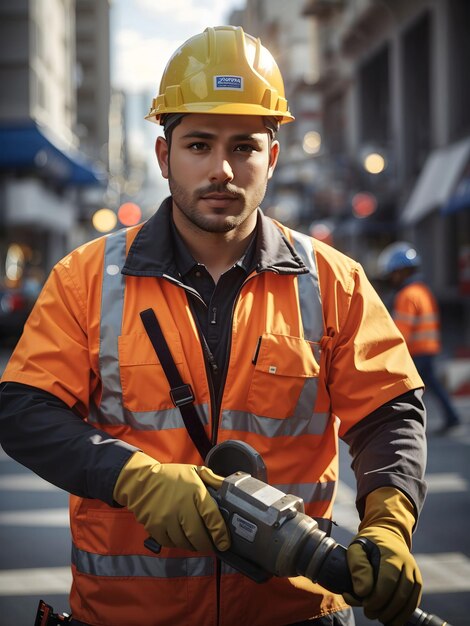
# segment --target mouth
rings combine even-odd
[[[204,203],[211,209],[215,210],[217,209],[221,210],[225,210],[231,207],[234,202],[238,200],[238,196],[233,194],[227,193],[219,193],[216,192],[212,193],[204,194],[201,198]]]
[[[225,201],[229,201],[237,199],[237,196],[233,194],[225,193],[210,193],[202,196],[200,197],[204,200]]]

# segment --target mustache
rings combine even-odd
[[[212,184],[200,189],[195,194],[200,198],[208,194],[212,193],[227,194],[232,196],[235,198],[242,198],[244,197],[240,190],[233,185],[227,184],[214,183]]]

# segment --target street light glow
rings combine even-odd
[[[310,131],[305,134],[303,141],[303,148],[306,153],[311,154],[316,154],[319,152],[321,145],[321,135],[316,131]]]
[[[367,155],[364,159],[364,167],[366,171],[372,174],[379,174],[384,170],[386,165],[384,157],[380,153],[374,152]]]
[[[107,208],[103,208],[98,210],[93,214],[92,221],[93,226],[98,232],[105,233],[112,231],[115,227],[117,223],[117,217],[115,212]]]

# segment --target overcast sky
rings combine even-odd
[[[245,6],[245,0],[132,0],[113,0],[111,7],[112,41],[112,81],[114,86],[124,90],[133,92],[157,88],[164,68],[168,59],[177,47],[189,37],[202,31],[205,27],[219,25],[228,23],[228,16],[233,9]]]

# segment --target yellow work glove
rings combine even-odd
[[[230,547],[230,538],[223,518],[215,501],[207,490],[206,485],[218,489],[223,482],[223,478],[216,475],[206,467],[187,464],[162,464],[144,453],[136,451],[122,469],[115,486],[113,496],[116,501],[133,512],[136,518],[145,528],[149,535],[163,546],[202,551],[213,551],[215,546],[222,551]]]
[[[346,552],[355,596],[343,594],[346,601],[353,606],[363,606],[365,616],[372,620],[377,619],[388,626],[403,626],[418,605],[421,597],[422,577],[415,560],[410,551],[412,530],[415,522],[414,508],[409,499],[400,491],[391,487],[384,487],[371,492],[366,499],[364,517],[359,527],[359,531]],[[354,541],[365,537],[369,542],[368,555],[361,544]]]

